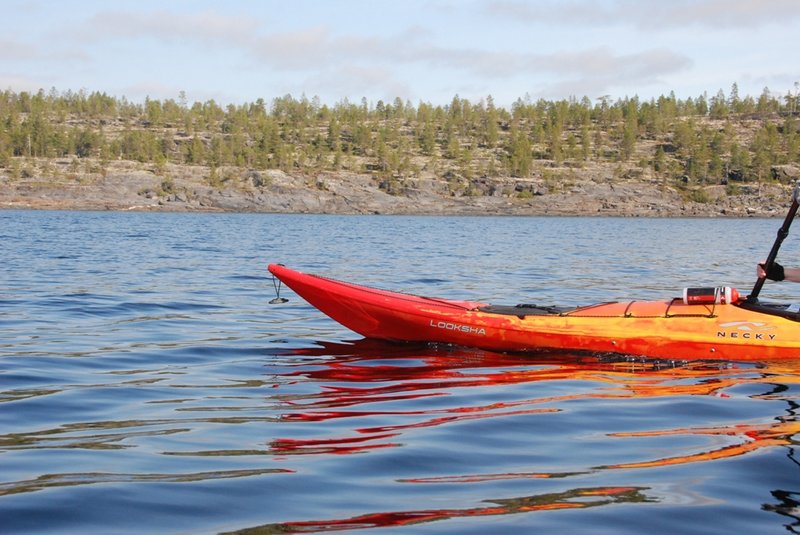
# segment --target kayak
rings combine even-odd
[[[272,275],[317,309],[342,325],[364,337],[401,342],[423,342],[451,344],[505,352],[519,352],[560,349],[596,352],[607,352],[675,360],[717,359],[734,360],[800,359],[800,315],[787,305],[765,303],[738,298],[735,292],[714,296],[710,302],[685,291],[683,296],[659,301],[608,302],[576,307],[521,305],[506,306],[477,302],[428,297],[378,289],[293,270],[279,264],[269,264],[268,269]]]

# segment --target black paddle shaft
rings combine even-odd
[[[779,250],[783,241],[788,235],[790,227],[798,210],[798,197],[800,194],[800,182],[794,189],[792,199],[792,203],[788,213],[781,227],[778,231],[776,240],[773,245],[771,250],[764,264],[764,269],[765,273],[769,272],[775,261]],[[751,293],[747,298],[748,301],[757,301],[758,296],[764,284],[766,277],[759,277],[756,282]]]

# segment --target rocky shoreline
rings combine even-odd
[[[610,180],[604,172],[574,172],[570,180],[552,184],[540,177],[526,179],[502,178],[474,180],[473,194],[455,194],[447,190],[447,181],[432,177],[416,180],[393,194],[372,175],[343,172],[319,174],[313,177],[274,170],[245,172],[213,187],[188,169],[171,169],[166,181],[164,174],[142,169],[120,168],[111,170],[104,175],[49,179],[26,177],[14,180],[0,176],[0,208],[11,209],[113,210],[351,214],[565,216],[666,217],[783,217],[790,201],[792,178],[757,185],[709,186],[688,190],[648,177]]]

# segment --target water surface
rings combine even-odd
[[[322,316],[287,289],[285,305],[268,305],[275,292],[264,267],[270,262],[381,287],[438,296],[503,303],[578,304],[619,299],[671,298],[685,286],[733,285],[746,293],[754,282],[753,264],[768,254],[779,220],[718,220],[306,216],[0,211],[3,266],[0,270],[0,528],[3,533],[169,533],[361,531],[491,533],[763,533],[800,531],[800,462],[798,458],[798,363],[761,363],[656,361],[566,352],[509,355],[463,348],[393,345],[364,340]],[[762,295],[788,300],[800,299],[800,287],[768,283]],[[798,241],[789,237],[780,258],[788,265],[800,265]]]

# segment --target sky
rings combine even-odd
[[[396,98],[445,106],[456,96],[476,102],[491,96],[497,106],[509,107],[517,99],[611,98],[638,97],[645,100],[674,92],[678,98],[729,94],[735,82],[740,95],[759,96],[766,87],[776,96],[800,93],[800,0],[783,0],[224,0],[0,0],[0,91],[98,91],[134,102],[185,97],[189,103],[213,99],[219,104],[239,104],[285,96],[317,98],[323,103],[392,101]]]

